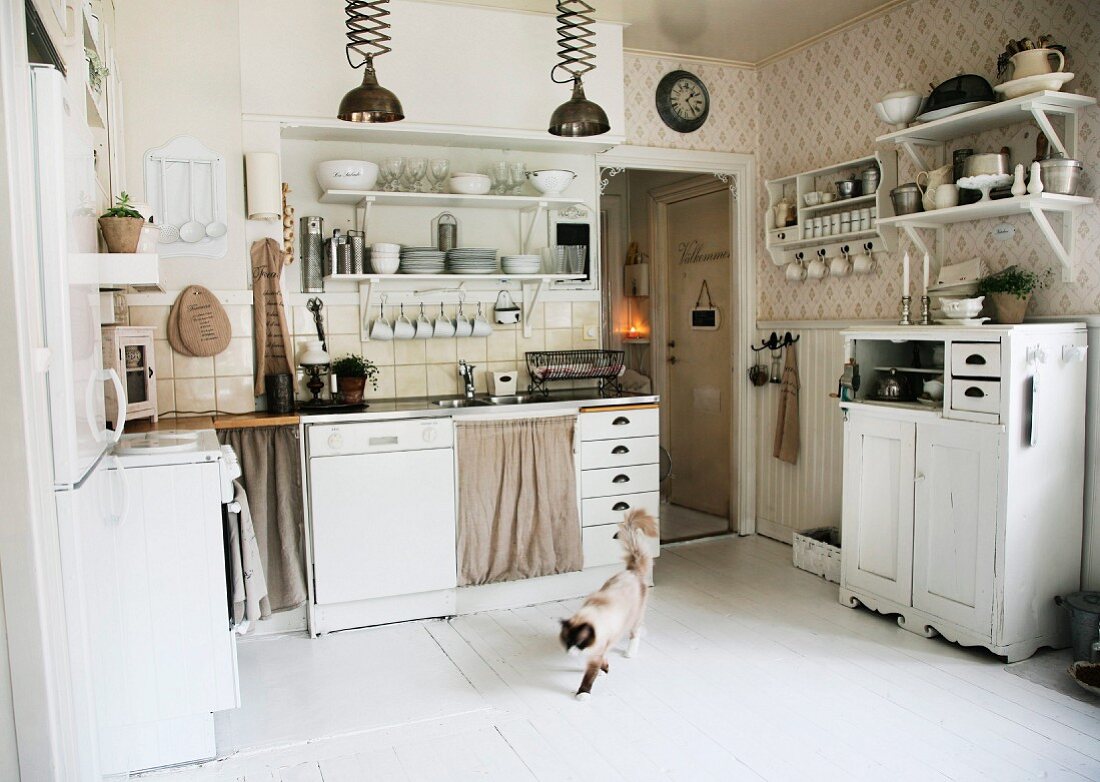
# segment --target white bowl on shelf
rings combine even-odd
[[[968,298],[959,298],[941,297],[939,301],[940,309],[945,317],[953,319],[968,319],[978,317],[984,305],[984,296]]]
[[[319,186],[324,190],[360,190],[369,191],[375,187],[380,167],[370,161],[358,160],[329,160],[320,162],[317,166],[316,175]]]
[[[372,253],[370,260],[371,267],[375,273],[382,274],[396,274],[400,265],[400,257],[396,254],[387,254],[379,255]]]
[[[546,169],[528,172],[528,177],[535,189],[544,195],[553,196],[560,195],[572,182],[576,177],[575,172],[567,170]]]
[[[916,116],[921,106],[923,99],[923,95],[915,90],[906,87],[886,94],[879,102],[874,104],[875,111],[880,120],[890,125],[896,130],[904,129]]]
[[[468,174],[465,173],[452,175],[449,180],[449,188],[452,193],[467,195],[483,195],[488,194],[491,188],[491,183],[488,176],[479,174]]]

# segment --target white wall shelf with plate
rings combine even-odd
[[[867,244],[874,252],[891,250],[896,233],[895,228],[881,219],[894,214],[888,193],[897,184],[897,165],[893,156],[871,155],[765,182],[769,205],[764,225],[770,225],[769,215],[774,215],[774,206],[785,196],[794,199],[796,208],[796,224],[766,229],[765,244],[776,266],[807,262],[815,257],[833,257],[848,252],[854,255],[864,250]],[[805,204],[804,195],[817,191],[835,193],[833,181],[855,175],[872,164],[878,167],[880,176],[876,192],[809,206]],[[878,220],[870,229],[807,236],[807,222],[816,217],[826,217],[860,209],[877,209]]]
[[[93,254],[80,254],[80,259],[92,259],[99,267],[99,283],[101,290],[126,291],[145,293],[164,292],[159,276],[159,256],[154,253],[95,253]]]
[[[1032,120],[1050,141],[1052,149],[1069,158],[1077,158],[1078,115],[1098,102],[1094,97],[1054,91],[1041,91],[931,122],[914,126],[878,137],[879,143],[892,143],[902,148],[919,170],[929,170],[946,160],[947,141]],[[1081,211],[1094,205],[1093,198],[1043,193],[983,202],[895,217],[883,222],[901,228],[918,250],[942,263],[945,226],[959,222],[1026,214],[1032,217],[1062,266],[1064,282],[1073,282],[1076,277],[1076,234]],[[922,228],[935,230],[935,246],[931,246],[917,231]],[[1061,116],[1064,124],[1061,137],[1050,121],[1051,116]],[[1048,213],[1060,214],[1060,225],[1057,230],[1050,222]],[[923,149],[933,149],[934,160],[923,154]]]
[[[388,282],[402,283],[402,292],[409,292],[407,283],[413,281],[426,281],[450,283],[427,291],[411,291],[414,296],[430,293],[462,293],[465,282],[470,281],[482,282],[495,280],[503,284],[518,282],[522,293],[521,305],[523,334],[526,338],[532,335],[533,327],[529,319],[547,283],[582,280],[586,277],[582,274],[527,274],[509,275],[502,272],[489,274],[334,274],[325,276],[325,282],[357,282],[359,291],[360,327],[360,339],[364,342],[370,341],[368,322],[372,312],[372,295],[374,286]]]

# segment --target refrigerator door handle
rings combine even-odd
[[[126,420],[127,408],[127,400],[125,390],[117,371],[113,368],[108,368],[105,370],[106,376],[104,379],[110,379],[115,387],[117,407],[117,413],[114,432],[104,431],[104,435],[107,440],[112,443],[116,443],[120,440]]]
[[[110,519],[113,524],[120,526],[124,521],[128,513],[130,500],[130,495],[128,479],[126,475],[126,471],[121,462],[117,457],[113,457],[113,473],[120,488],[120,507],[118,513],[111,513]],[[115,493],[112,487],[111,494],[112,506],[114,501]]]

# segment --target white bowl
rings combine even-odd
[[[923,392],[928,394],[931,399],[938,401],[943,399],[945,386],[942,381],[935,379],[931,379],[924,382],[922,388]]]
[[[830,192],[820,192],[821,202],[824,204],[828,204],[834,201],[837,197],[836,193]]]
[[[916,92],[897,91],[886,96],[880,101],[874,104],[875,112],[882,121],[892,126],[897,130],[904,129],[916,116],[919,111],[924,97]]]
[[[371,246],[372,252],[379,253],[393,252],[394,253],[400,252],[402,245],[395,243],[373,243]]]
[[[319,186],[324,190],[372,190],[376,183],[379,170],[378,166],[372,162],[361,160],[327,160],[318,164],[316,171],[316,176]]]
[[[1010,80],[998,85],[994,85],[993,89],[1002,99],[1007,100],[1043,90],[1060,91],[1065,84],[1074,78],[1074,73],[1068,72],[1052,72],[1054,73],[1041,74]]]
[[[940,308],[944,315],[952,319],[977,317],[983,308],[984,296],[970,298],[958,298],[940,297],[939,302]]]
[[[452,176],[449,181],[449,188],[452,193],[470,195],[484,195],[490,192],[491,186],[489,177],[482,175],[465,174],[460,176]]]
[[[400,259],[396,256],[377,256],[372,254],[370,261],[371,266],[374,272],[380,274],[393,274],[398,271],[400,264]]]
[[[818,205],[821,201],[821,193],[816,191],[811,191],[803,195],[804,205],[810,207]]]
[[[565,170],[548,169],[528,172],[528,177],[535,189],[542,194],[552,196],[561,194],[572,182],[576,176],[575,172]]]

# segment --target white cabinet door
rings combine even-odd
[[[913,604],[916,608],[985,635],[991,635],[996,539],[999,433],[978,428],[922,424],[917,431],[913,570]]]
[[[845,454],[846,459],[843,498],[843,585],[847,588],[868,592],[908,606],[911,598],[915,424],[853,414],[846,429]]]

